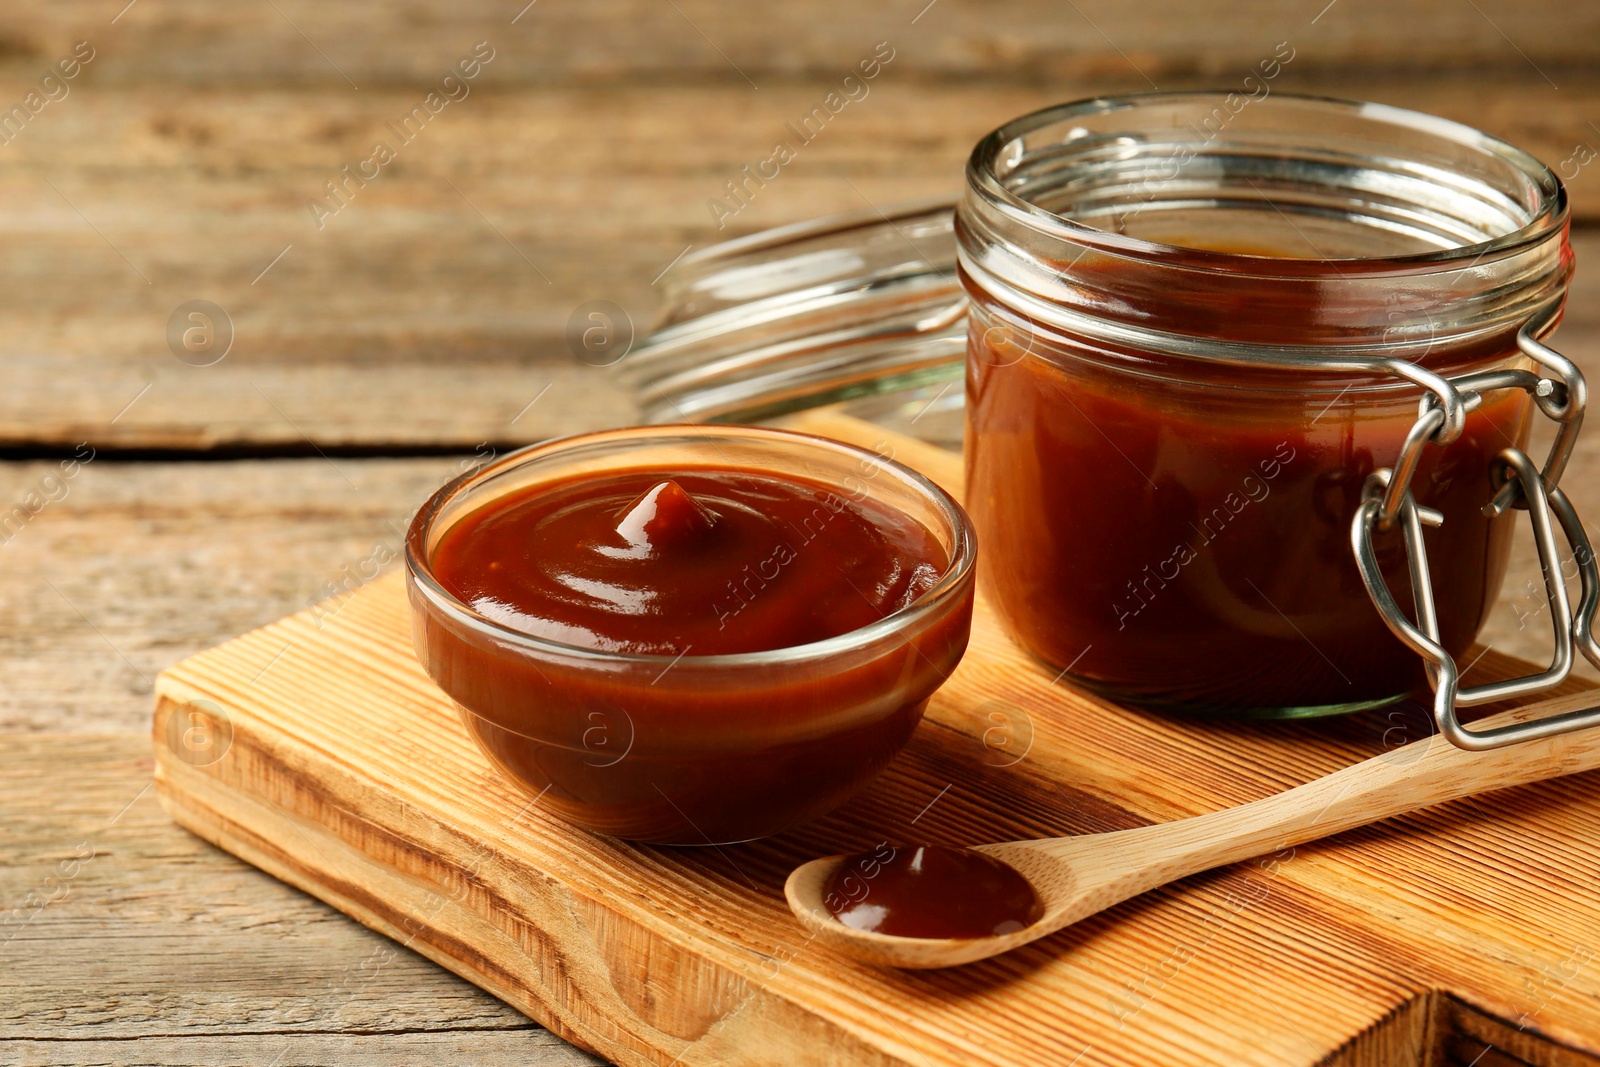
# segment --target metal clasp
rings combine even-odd
[[[1458,720],[1455,709],[1520,696],[1554,687],[1564,681],[1573,665],[1575,648],[1600,668],[1600,648],[1592,631],[1600,601],[1600,574],[1590,542],[1566,494],[1558,487],[1580,428],[1587,397],[1585,379],[1573,363],[1536,339],[1556,312],[1528,320],[1517,333],[1517,347],[1548,373],[1546,377],[1523,369],[1476,373],[1448,379],[1415,369],[1403,375],[1429,388],[1394,466],[1370,474],[1352,526],[1352,544],[1362,580],[1385,623],[1400,640],[1423,658],[1434,695],[1433,714],[1441,733],[1459,748],[1484,750],[1600,725],[1600,706],[1482,731],[1467,730]],[[1506,448],[1495,458],[1492,474],[1502,484],[1484,512],[1495,517],[1514,507],[1529,512],[1550,609],[1555,647],[1549,667],[1537,674],[1471,687],[1461,687],[1458,666],[1441,644],[1422,527],[1442,525],[1443,515],[1416,502],[1410,486],[1425,446],[1453,442],[1464,429],[1465,415],[1480,405],[1486,392],[1512,388],[1527,390],[1541,412],[1560,426],[1542,470],[1519,448]],[[1373,546],[1373,532],[1390,530],[1398,523],[1402,535],[1417,614],[1415,623],[1405,615],[1384,581]],[[1575,611],[1570,607],[1554,530],[1558,523],[1580,572],[1581,595]]]

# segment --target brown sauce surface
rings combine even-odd
[[[451,527],[434,550],[432,564],[439,581],[456,597],[504,626],[560,643],[628,654],[709,655],[754,652],[807,644],[855,630],[907,606],[936,584],[948,566],[947,555],[932,534],[912,518],[869,501],[848,500],[825,486],[734,469],[696,468],[612,472],[535,486],[488,504]]]
[[[874,851],[847,857],[835,871],[824,889],[824,905],[840,922],[855,929],[905,937],[940,939],[969,939],[1016,932],[1039,920],[1044,910],[1032,885],[1014,868],[981,852],[960,848],[924,845],[884,846]]]

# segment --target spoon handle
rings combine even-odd
[[[1260,800],[1203,815],[1129,830],[1033,843],[1038,852],[1069,863],[1079,881],[1079,901],[1064,918],[1068,923],[1119,901],[1190,874],[1283,849],[1456,798],[1552,778],[1600,767],[1600,727],[1484,751],[1464,751],[1437,734]],[[1586,706],[1596,699],[1593,691],[1549,699],[1484,721],[1496,725]]]

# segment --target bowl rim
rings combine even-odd
[[[562,436],[527,445],[452,478],[433,493],[412,518],[405,539],[405,563],[409,584],[452,620],[490,638],[535,653],[611,665],[623,664],[664,669],[677,664],[703,669],[763,667],[811,661],[856,650],[913,625],[940,610],[970,582],[977,552],[975,528],[961,504],[925,475],[903,463],[860,446],[814,434],[770,427],[735,425],[667,424],[650,426],[631,426]],[[542,638],[508,626],[479,613],[446,589],[434,574],[427,558],[426,538],[446,503],[455,495],[522,465],[585,446],[634,441],[642,443],[687,437],[762,440],[792,448],[841,454],[880,465],[914,488],[942,513],[954,533],[950,558],[938,582],[910,604],[864,626],[814,642],[759,651],[703,655],[612,652]]]

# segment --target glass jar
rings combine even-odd
[[[644,421],[749,423],[773,419],[801,410],[826,406],[955,449],[961,448],[963,363],[966,343],[965,298],[955,271],[954,203],[940,199],[823,218],[734,239],[681,257],[659,279],[666,303],[653,331],[615,366],[616,376],[633,393]]]
[[[1526,153],[1461,125],[1399,109],[1277,94],[1259,101],[1201,92],[1100,99],[1043,110],[1000,127],[974,148],[956,224],[960,277],[970,303],[966,386],[966,501],[981,543],[980,585],[1016,640],[1079,684],[1136,705],[1269,717],[1325,714],[1383,705],[1425,685],[1422,661],[1390,633],[1363,584],[1351,546],[1351,524],[1373,470],[1395,466],[1423,393],[1414,379],[1530,366],[1515,337],[1529,320],[1554,328],[1572,268],[1566,195],[1556,176]],[[1454,657],[1469,647],[1495,598],[1507,561],[1514,517],[1485,514],[1499,487],[1495,458],[1505,446],[1526,447],[1534,401],[1515,389],[1486,392],[1451,443],[1425,449],[1410,485],[1418,504],[1444,519],[1426,532],[1442,645]],[[1401,532],[1389,529],[1373,545],[1385,581],[1406,614],[1415,612]]]

